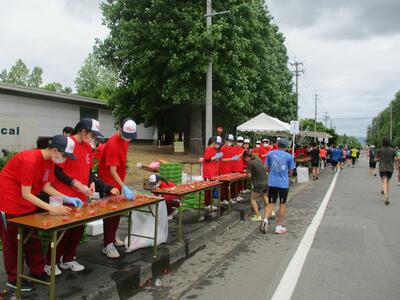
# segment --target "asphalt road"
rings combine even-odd
[[[400,187],[396,185],[396,178],[392,178],[390,206],[385,206],[380,191],[380,178],[368,178],[367,161],[361,159],[360,165],[355,168],[345,168],[339,176],[303,266],[291,299],[400,299],[400,237],[398,233],[400,209]],[[269,225],[269,232],[266,236],[258,232],[258,225],[248,221],[232,228],[169,274],[160,278],[159,286],[137,295],[136,299],[271,299],[315,214],[328,190],[334,176],[331,171],[326,170],[319,181],[312,181],[292,199],[288,205],[286,222],[289,233],[281,235],[272,234],[273,224]]]

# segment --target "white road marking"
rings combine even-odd
[[[272,300],[289,300],[293,294],[309,251],[314,241],[315,235],[323,217],[325,211],[328,203],[332,195],[339,173],[338,171],[334,177],[326,194],[318,210],[311,223],[308,227],[299,245],[286,270],[282,277],[280,282],[274,293]]]

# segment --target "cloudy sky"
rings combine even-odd
[[[321,121],[323,112],[327,112],[339,132],[360,136],[365,135],[365,130],[371,118],[386,106],[400,87],[400,22],[398,18],[400,7],[400,0],[266,0],[275,21],[285,35],[290,56],[304,63],[305,74],[300,77],[300,117],[314,117],[313,93],[319,93],[318,117]],[[98,0],[0,0],[0,69],[9,68],[19,57],[31,68],[37,65],[44,69],[44,82],[59,81],[64,85],[73,87],[76,75],[86,56],[90,52],[96,38],[104,38],[107,34],[107,29],[101,25],[101,15]]]
[[[340,133],[346,133],[358,136],[363,136],[370,119],[383,109],[393,98],[395,92],[400,89],[400,23],[399,19],[400,7],[400,0],[337,0],[331,1],[325,0],[267,0],[271,12],[274,17],[274,21],[286,37],[286,43],[291,57],[303,62],[305,73],[300,79],[300,116],[305,117],[314,117],[313,93],[318,93],[320,97],[318,118],[322,120],[323,112],[327,112],[332,117],[334,125]]]

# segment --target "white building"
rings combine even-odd
[[[17,86],[0,83],[0,148],[16,151],[35,147],[38,137],[50,137],[58,134],[62,134],[62,129],[66,126],[74,127],[79,120],[86,117],[97,119],[101,125],[103,136],[108,137],[115,131],[112,113],[105,102],[95,99],[73,95],[70,95],[38,89]],[[154,127],[145,128],[141,123],[137,129],[139,140],[153,140],[154,132]]]

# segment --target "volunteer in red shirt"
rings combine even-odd
[[[263,139],[262,142],[262,146],[266,151],[268,155],[268,152],[272,150],[272,146],[270,145],[269,144],[269,140],[267,139]]]
[[[215,136],[210,140],[211,144],[205,149],[203,156],[203,161],[202,165],[203,175],[204,180],[210,180],[210,178],[214,177],[219,175],[219,160],[224,155],[220,152],[218,150],[222,143],[222,138],[219,136]],[[205,208],[214,210],[218,207],[211,207],[211,190],[207,190],[205,193]]]
[[[173,219],[174,213],[177,211],[176,208],[180,207],[180,200],[177,196],[173,195],[165,194],[161,194],[163,195],[155,195],[158,196],[162,196],[166,204],[167,208],[168,219],[170,220]],[[155,189],[159,188],[163,189],[164,188],[174,187],[177,185],[173,182],[165,179],[161,177],[157,174],[152,174],[149,178],[149,184],[152,190]]]
[[[323,162],[324,168],[326,168],[327,160],[327,151],[325,146],[322,146],[320,150],[320,156]]]
[[[74,129],[71,139],[75,142],[74,154],[76,161],[69,158],[62,164],[56,164],[55,169],[55,174],[54,187],[58,189],[62,193],[76,197],[86,204],[89,196],[95,192],[94,178],[91,173],[92,165],[92,146],[94,149],[96,137],[99,138],[103,137],[100,132],[100,124],[97,120],[86,118],[78,122]],[[63,269],[69,269],[75,272],[84,271],[84,266],[80,264],[75,260],[77,248],[81,240],[84,229],[84,226],[79,226],[67,230],[57,247],[56,256],[56,261],[59,262],[61,257],[63,258],[59,265]],[[50,268],[51,248],[49,248],[46,259],[46,268]],[[61,271],[56,265],[56,276],[61,275]]]
[[[236,140],[236,144],[233,148],[234,155],[239,156],[240,160],[232,161],[232,172],[236,172],[243,173],[244,168],[243,163],[243,153],[245,150],[243,147],[244,138],[240,136],[238,136]],[[241,182],[236,182],[232,184],[232,196],[235,200],[240,202],[244,200],[243,197],[239,196],[240,192],[243,188],[243,183]]]
[[[63,196],[64,203],[68,203],[78,206],[82,205],[80,199],[69,197],[55,189],[51,183],[54,179],[54,162],[58,163],[64,161],[66,156],[73,160],[75,158],[73,154],[74,146],[73,140],[62,135],[57,135],[52,138],[49,146],[45,149],[41,149],[25,150],[18,153],[4,166],[0,173],[0,208],[2,220],[0,220],[0,235],[3,245],[3,252],[4,264],[8,279],[7,286],[16,289],[17,255],[17,241],[18,227],[6,220],[13,218],[33,213],[40,209],[48,211],[55,214],[67,215],[71,209],[65,206],[51,206],[37,197],[40,191],[52,196]],[[32,275],[36,277],[42,278],[44,271],[44,263],[43,256],[41,252],[41,244],[39,240],[35,238],[29,238],[24,245],[24,249],[26,263],[29,268]],[[22,282],[22,291],[30,291],[31,289],[28,282]]]
[[[223,155],[220,162],[220,168],[219,166],[220,175],[223,175],[232,173],[232,162],[240,160],[240,156],[234,154],[234,151],[232,146],[234,141],[234,137],[231,133],[226,137],[225,141],[225,145],[221,146],[220,151]],[[228,198],[228,184],[224,184],[222,187],[221,194],[222,192],[221,198],[222,202],[220,202],[224,205],[229,205]],[[230,200],[234,203],[237,202],[233,199]]]
[[[107,184],[119,189],[125,197],[130,200],[135,200],[135,193],[125,184],[126,174],[126,164],[129,142],[134,139],[136,139],[137,134],[136,129],[136,123],[130,118],[126,118],[121,121],[118,132],[111,136],[105,145],[98,164],[98,177]],[[121,256],[115,246],[123,246],[124,242],[117,243],[116,238],[116,233],[119,225],[120,215],[103,219],[103,224],[104,236],[103,234],[104,246],[103,253],[109,258],[117,258]]]
[[[257,140],[259,141],[256,141],[256,147],[252,149],[253,156],[258,156],[261,160],[263,164],[265,164],[265,160],[268,152],[267,151],[261,144],[261,141]]]

